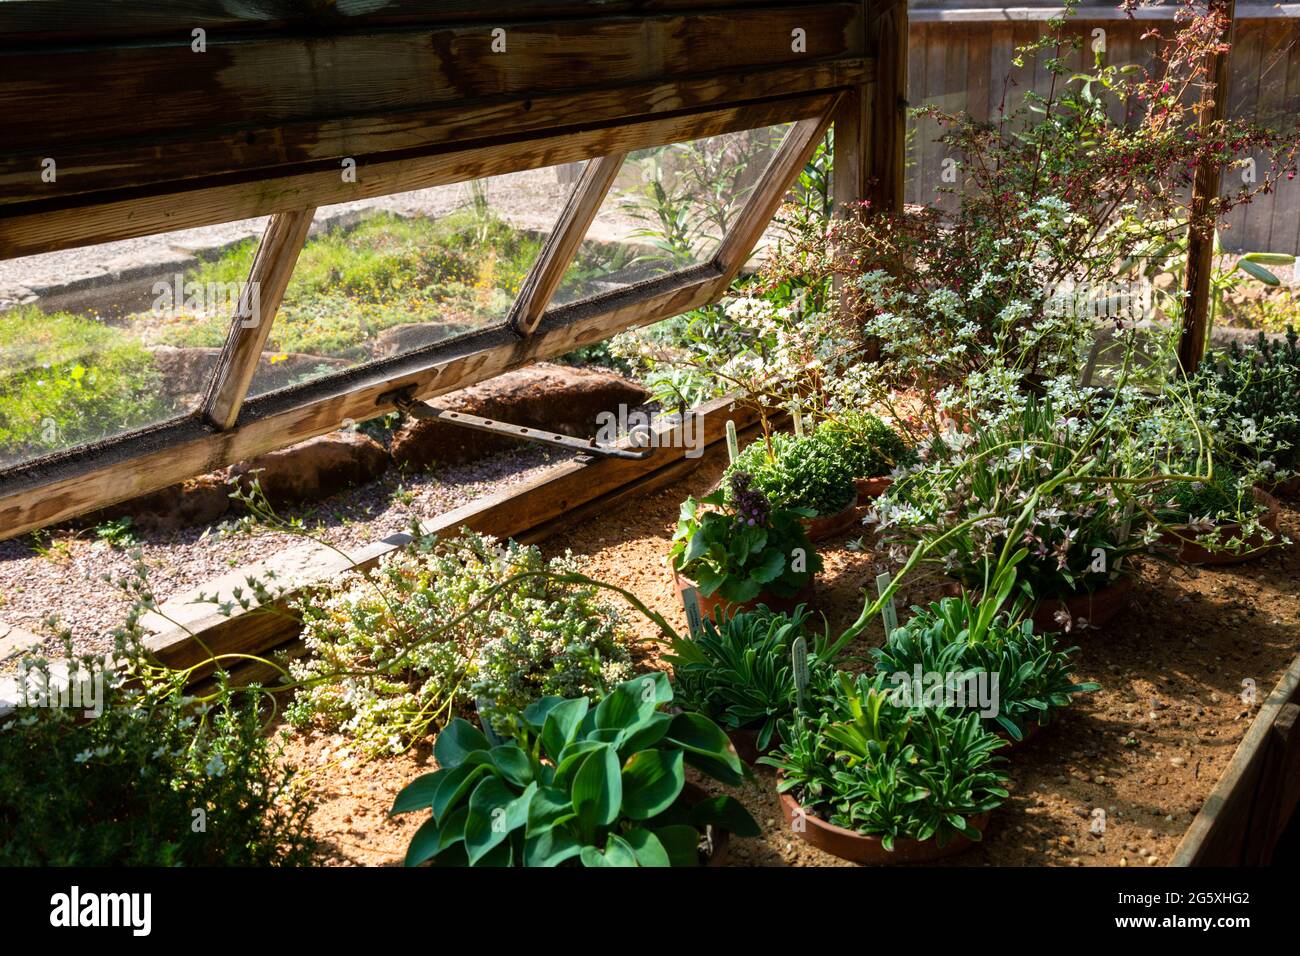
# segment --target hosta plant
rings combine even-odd
[[[752,487],[748,473],[735,470],[728,477],[728,491],[719,490],[701,499],[688,498],[681,506],[679,521],[668,557],[674,570],[694,580],[701,594],[707,597],[717,594],[724,600],[739,603],[750,601],[764,592],[781,598],[793,598],[823,566],[820,557],[815,552],[799,519],[813,515],[810,509],[774,507],[763,494]]]
[[[912,607],[913,617],[890,633],[883,647],[872,649],[877,673],[885,676],[910,707],[924,709],[932,691],[943,700],[961,699],[964,712],[977,713],[990,731],[1000,729],[1016,741],[1022,740],[1032,724],[1047,724],[1053,711],[1070,705],[1073,694],[1099,690],[1098,683],[1076,683],[1071,676],[1071,657],[1078,647],[1060,648],[1050,634],[1035,634],[1031,620],[1012,625],[1001,615],[987,622],[967,595],[942,599],[926,608]]]
[[[673,665],[677,697],[687,707],[702,712],[729,729],[752,729],[757,731],[756,749],[764,752],[772,742],[778,720],[792,717],[797,703],[792,660],[792,645],[804,633],[809,615],[801,604],[791,615],[773,612],[761,604],[757,609],[728,616],[719,611],[715,619],[703,621],[700,633],[676,641],[666,659]],[[825,639],[816,639],[809,642],[810,684],[817,688],[826,684],[832,670],[817,650],[824,651]]]
[[[517,738],[494,746],[469,722],[457,718],[437,736],[433,752],[440,768],[413,781],[396,797],[392,813],[428,811],[430,816],[411,839],[405,862],[410,867],[430,861],[439,866],[690,866],[700,864],[700,845],[711,825],[741,836],[757,836],[758,825],[732,796],[691,799],[684,775],[686,764],[723,783],[735,786],[743,780],[743,766],[719,726],[698,713],[667,713],[673,695],[665,675],[658,673],[623,682],[596,705],[586,698],[546,697],[525,709]]]
[[[978,716],[944,708],[914,712],[890,702],[892,691],[883,676],[851,678],[842,674],[840,690],[819,714],[781,722],[782,745],[774,754],[760,758],[760,762],[775,767],[781,775],[778,790],[791,793],[805,810],[830,823],[880,838],[883,848],[893,850],[898,839],[934,840],[942,847],[959,835],[977,841],[982,835],[971,819],[998,807],[1008,795],[1001,759],[993,752],[1005,742],[982,727]]]

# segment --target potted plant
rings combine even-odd
[[[884,646],[872,650],[877,674],[885,675],[892,686],[902,692],[902,703],[922,707],[930,696],[964,701],[963,712],[977,713],[987,729],[1021,743],[1049,722],[1056,711],[1070,705],[1074,694],[1099,690],[1095,682],[1076,683],[1071,676],[1071,657],[1078,647],[1061,648],[1050,634],[1036,633],[1028,620],[1013,625],[1000,613],[990,616],[967,596],[945,598],[924,608],[912,607],[913,617],[888,635]]]
[[[1156,546],[1183,563],[1205,565],[1233,565],[1261,556],[1278,538],[1279,504],[1271,494],[1234,474],[1230,468],[1217,467],[1208,482],[1174,482],[1164,503],[1155,512],[1160,531]]]
[[[666,660],[673,664],[675,692],[684,706],[713,718],[726,730],[741,758],[750,764],[778,742],[777,721],[794,716],[796,691],[791,649],[803,633],[809,615],[801,604],[789,616],[761,605],[754,610],[706,620],[697,634],[676,640]],[[823,657],[825,638],[818,638],[808,656],[810,674],[815,685],[823,686],[832,672]]]
[[[809,515],[805,509],[774,508],[763,494],[752,488],[748,473],[733,470],[727,477],[728,491],[719,490],[701,499],[688,498],[682,506],[669,557],[679,592],[687,602],[689,588],[696,593],[701,617],[711,617],[718,608],[734,611],[751,609],[761,603],[779,610],[790,610],[811,597],[813,578],[823,565],[799,520]]]
[[[493,747],[478,729],[458,717],[437,736],[433,752],[440,769],[417,778],[397,795],[392,814],[429,810],[429,819],[414,833],[405,860],[412,867],[431,861],[438,866],[692,866],[708,861],[722,843],[723,832],[755,837],[760,830],[747,811],[731,796],[708,797],[685,782],[685,764],[730,786],[743,782],[744,769],[721,728],[699,713],[665,713],[673,695],[666,676],[656,672],[620,684],[595,706],[585,698],[544,698],[526,708],[518,737]]]
[[[944,708],[914,712],[890,702],[892,693],[883,676],[851,678],[841,673],[838,693],[825,700],[821,712],[780,723],[781,746],[758,762],[777,768],[783,814],[792,831],[814,846],[850,861],[877,864],[925,862],[952,855],[980,839],[989,815],[1008,795],[1000,758],[993,752],[1006,743],[982,727],[978,716]]]
[[[836,414],[819,425],[814,435],[824,453],[837,455],[845,461],[845,470],[851,474],[858,493],[858,504],[866,504],[876,499],[892,485],[892,471],[909,460],[909,452],[902,436],[877,416],[855,410]]]
[[[822,540],[848,528],[854,522],[857,497],[853,471],[853,460],[832,443],[813,434],[808,436],[774,433],[749,445],[730,466],[728,474],[745,473],[749,478],[749,486],[764,495],[774,506],[801,510],[808,513],[805,523],[811,541]]]

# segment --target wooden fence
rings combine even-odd
[[[908,97],[910,106],[933,104],[947,111],[969,110],[976,118],[995,119],[1005,97],[1007,111],[1015,108],[1027,88],[1046,94],[1052,78],[1042,63],[1029,59],[1022,68],[1011,67],[1016,48],[1044,34],[1050,7],[975,9],[936,5],[932,0],[922,0],[910,10]],[[1294,127],[1300,103],[1300,6],[1247,6],[1239,2],[1228,104],[1230,116],[1247,117],[1282,128]],[[1300,178],[1282,184],[1276,193],[1235,210],[1226,223],[1221,237],[1226,250],[1300,253]],[[1108,7],[1087,7],[1069,22],[1068,31],[1083,38],[1083,49],[1074,52],[1071,61],[1076,67],[1091,62],[1095,30],[1103,30],[1107,64],[1151,64],[1152,42],[1141,40],[1141,33],[1157,24],[1167,31],[1173,22],[1148,8],[1140,19],[1128,19]],[[906,193],[908,202],[950,205],[954,197],[937,193],[955,174],[953,159],[936,140],[937,128],[931,121],[909,120]],[[1122,118],[1123,105],[1115,104],[1114,115]]]

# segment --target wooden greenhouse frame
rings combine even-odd
[[[241,300],[202,405],[188,416],[0,471],[0,538],[21,534],[390,411],[396,395],[424,400],[719,299],[730,285],[829,125],[836,122],[836,199],[901,204],[906,25],[905,4],[795,0],[778,3],[666,0],[509,0],[492,8],[462,0],[433,4],[396,0],[351,17],[344,1],[322,14],[304,0],[259,4],[263,20],[230,13],[218,0],[134,4],[122,15],[85,0],[67,3],[66,28],[52,24],[47,3],[14,0],[0,6],[0,114],[9,142],[0,162],[0,259],[269,215],[247,287],[260,290],[260,322],[247,322],[250,303]],[[506,323],[246,401],[250,382],[315,209],[323,205],[590,159]],[[632,150],[782,123],[794,123],[710,262],[573,304],[547,305],[626,154]],[[49,158],[58,164],[54,183],[39,174]],[[346,160],[355,161],[355,183],[338,172]],[[155,108],[134,108],[143,95]]]

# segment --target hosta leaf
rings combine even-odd
[[[656,744],[665,736],[672,722],[672,715],[661,713],[655,713],[648,720],[631,731],[623,740],[619,747],[620,753],[629,754],[649,748]]]
[[[558,765],[562,752],[567,745],[574,741],[589,707],[588,701],[584,698],[577,698],[559,703],[551,709],[544,720],[541,736],[542,742],[548,756]]]
[[[481,731],[466,720],[458,717],[452,720],[437,736],[434,746],[434,756],[441,768],[452,769],[460,765],[468,754],[476,750],[489,750],[489,743]]]
[[[644,750],[634,754],[622,769],[622,813],[633,820],[648,819],[664,811],[676,801],[685,783],[682,751]]]
[[[493,774],[490,766],[482,764],[465,764],[447,772],[446,776],[441,779],[431,801],[431,808],[435,819],[442,821],[449,811],[453,809],[470,794],[482,778]]]
[[[562,790],[551,787],[541,787],[535,793],[528,810],[526,837],[531,838],[542,834],[576,815],[569,794]]]
[[[583,848],[573,836],[564,830],[549,830],[526,840],[524,850],[524,866],[529,867],[553,867],[580,854]]]
[[[409,843],[404,863],[408,867],[418,866],[432,858],[439,851],[440,832],[436,821],[430,818],[419,827]]]
[[[443,776],[453,771],[439,770],[418,777],[399,792],[390,811],[390,816],[431,807],[434,794]]]
[[[554,696],[547,696],[533,702],[524,709],[522,716],[525,723],[534,734],[539,734],[544,726],[546,718],[555,707],[564,702],[565,698]]]
[[[656,827],[652,831],[667,853],[672,866],[699,866],[699,854],[698,849],[700,841],[699,832],[692,826],[683,824]]]
[[[587,755],[596,750],[607,745],[597,741],[589,740],[577,740],[567,746],[561,753],[561,758],[555,773],[552,785],[562,790],[569,790],[573,776],[581,766]]]
[[[624,682],[612,690],[598,705],[595,712],[595,726],[599,729],[629,729],[646,720],[654,713],[659,703],[661,682],[666,682],[666,676],[659,672],[656,676],[649,674]]]
[[[623,839],[617,835],[610,835],[605,852],[601,853],[596,847],[591,846],[583,847],[580,854],[582,863],[588,867],[634,867],[638,865],[637,857],[632,847]]]
[[[714,722],[700,714],[683,713],[675,716],[666,736],[667,740],[679,746],[687,752],[687,761],[725,783],[738,786],[744,779],[743,766],[725,734]]]
[[[528,756],[517,744],[509,743],[492,748],[489,754],[492,763],[508,782],[521,789],[533,782],[532,764]]]
[[[514,829],[526,824],[529,804],[537,789],[537,784],[530,784],[523,794],[518,795],[496,777],[487,777],[476,787],[470,797],[464,838],[470,865],[475,865],[489,852],[502,843]]]
[[[672,865],[671,860],[666,849],[655,834],[643,828],[635,828],[625,832],[624,837],[635,854],[638,865],[644,867],[668,867]]]
[[[623,795],[620,769],[616,751],[610,745],[602,745],[586,757],[574,775],[571,790],[573,807],[583,825],[589,830],[612,824],[618,817]]]

